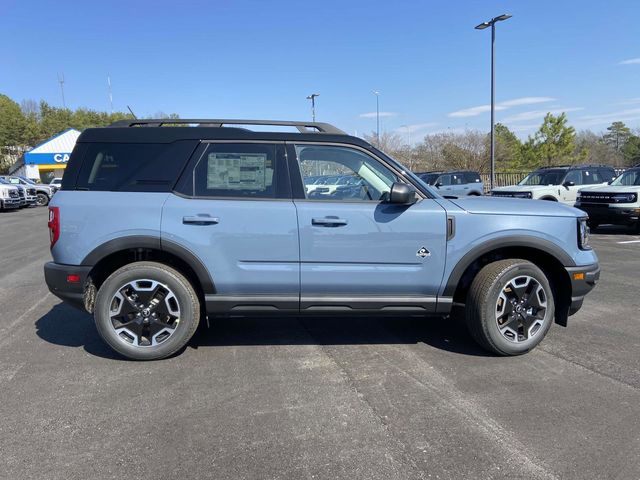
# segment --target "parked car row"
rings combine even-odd
[[[600,165],[579,165],[541,168],[531,173],[517,185],[493,188],[490,196],[555,201],[579,208],[588,214],[591,228],[597,228],[600,224],[633,225],[640,232],[640,164],[627,170],[617,177],[612,167]]]
[[[5,210],[35,206],[44,206],[48,205],[55,192],[59,189],[59,185],[53,184],[47,185],[37,183],[30,179],[20,176],[4,175],[0,177],[0,210]]]

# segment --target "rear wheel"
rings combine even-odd
[[[94,315],[97,329],[104,340],[116,351],[126,357],[137,360],[149,360],[165,358],[177,352],[190,340],[198,326],[200,315],[200,305],[197,295],[189,281],[177,271],[163,264],[152,262],[137,262],[125,266],[113,273],[101,286],[96,297]]]
[[[466,324],[471,334],[478,343],[487,350],[503,355],[518,355],[528,352],[540,343],[548,331],[554,318],[555,312],[554,297],[548,280],[543,271],[529,261],[518,259],[510,259],[494,262],[484,267],[477,275],[472,283],[468,294],[465,312]]]

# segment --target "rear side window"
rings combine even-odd
[[[202,154],[190,172],[186,172],[177,190],[189,196],[216,198],[259,198],[266,199],[282,197],[288,188],[288,173],[283,163],[282,146],[278,144],[240,143],[214,143],[204,146]]]
[[[589,169],[583,171],[583,184],[598,184],[605,183],[600,172],[600,169]]]
[[[456,173],[451,175],[451,184],[454,185],[460,185],[465,183],[462,173]]]
[[[169,144],[115,143],[103,143],[89,144],[86,149],[75,189],[97,191],[141,191],[164,192],[171,190],[195,146],[195,141],[180,141]]]
[[[465,183],[480,183],[481,181],[479,174],[474,172],[466,172],[464,173]]]

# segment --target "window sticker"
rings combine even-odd
[[[273,171],[267,172],[267,155],[259,153],[209,153],[208,158],[207,183],[207,189],[253,190],[264,191],[272,179]]]

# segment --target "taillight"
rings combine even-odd
[[[54,248],[53,247],[59,238],[60,234],[60,218],[59,207],[53,207],[49,206],[49,217],[48,226],[50,234],[50,248]]]

